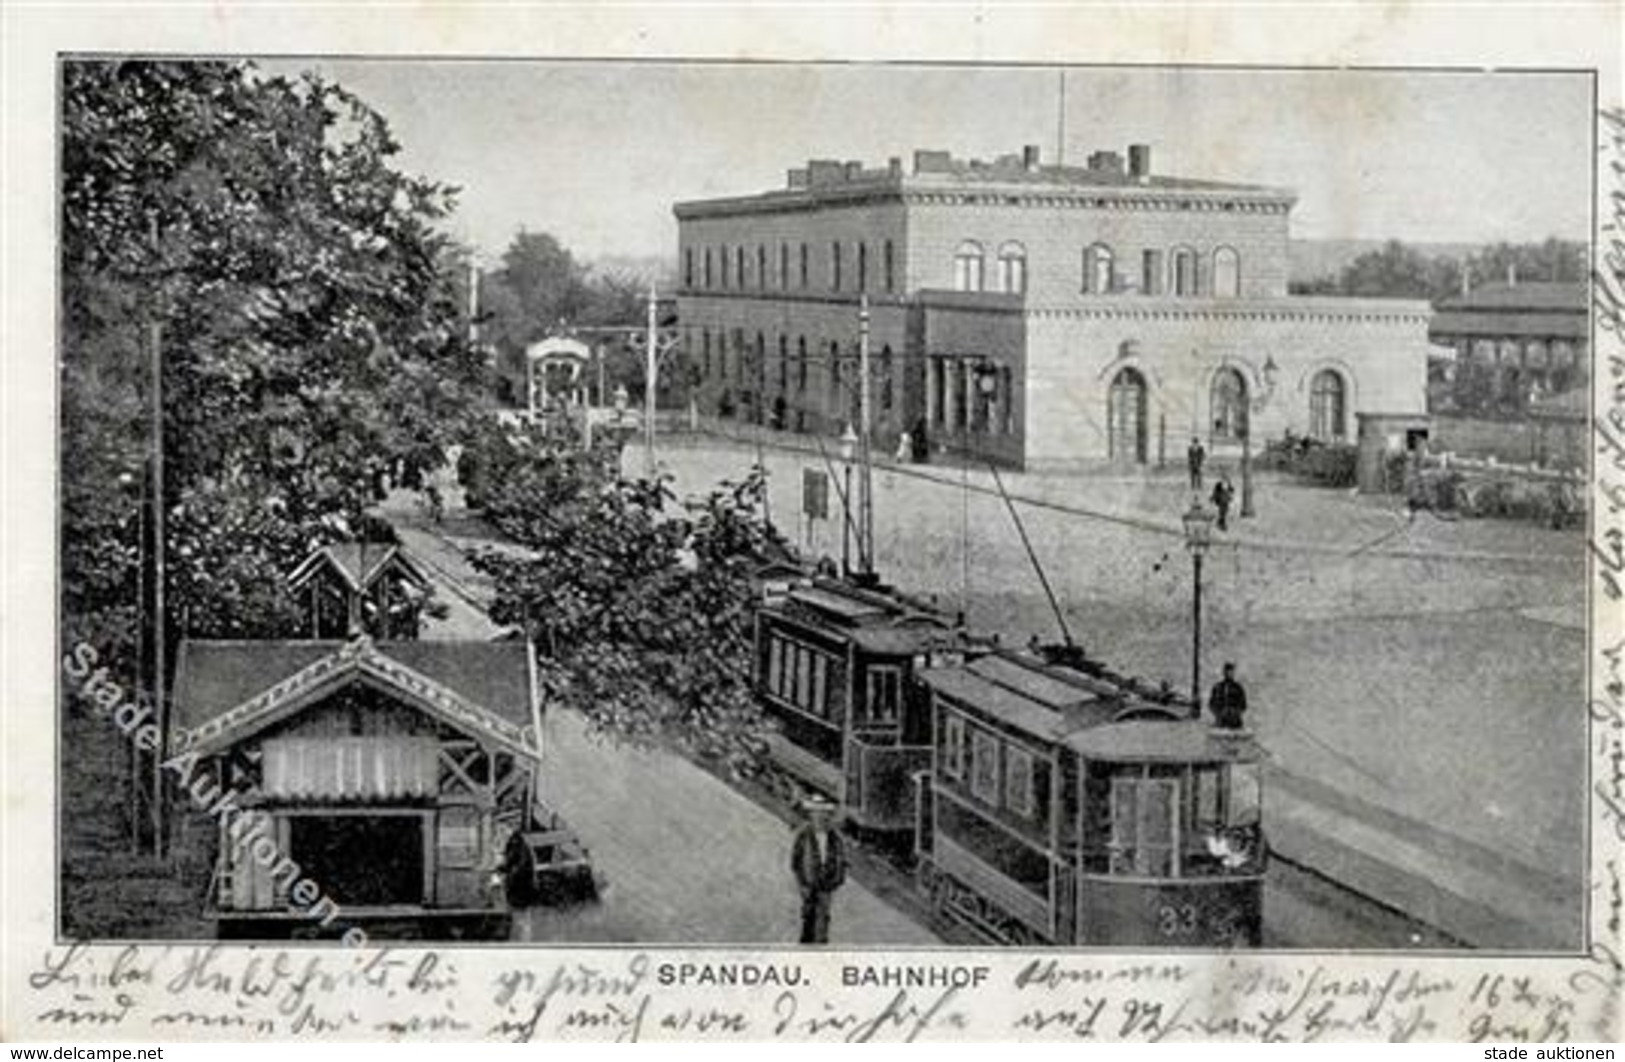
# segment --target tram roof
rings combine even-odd
[[[1072,733],[1065,738],[1066,744],[1085,758],[1096,761],[1145,763],[1168,762],[1202,762],[1209,763],[1258,762],[1262,757],[1259,747],[1250,732],[1221,730],[1197,720],[1131,720]]]
[[[1070,735],[1109,724],[1126,713],[1148,712],[1171,713],[1179,710],[1149,697],[1130,680],[1114,681],[1050,663],[1026,653],[1005,651],[985,655],[960,666],[930,669],[920,675],[932,688],[977,712],[1026,733],[1051,741],[1062,741]]]
[[[1043,683],[1041,675],[1021,676],[1017,670],[999,667],[999,657],[986,657],[962,666],[926,670],[920,675],[933,689],[976,711],[1016,729],[1056,743],[1072,732],[1106,723],[1122,708],[1121,697],[1104,697],[1101,693],[1060,683]]]
[[[811,587],[793,590],[789,595],[792,600],[849,623],[854,623],[887,616],[891,611],[874,602],[819,587]]]

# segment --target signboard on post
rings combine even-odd
[[[825,471],[813,468],[803,468],[803,512],[810,519],[828,520],[829,516],[829,478]]]

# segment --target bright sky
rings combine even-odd
[[[986,159],[1037,142],[1048,160],[1055,159],[1060,74],[1043,67],[392,60],[327,62],[284,60],[263,65],[282,73],[315,65],[385,114],[403,147],[403,168],[463,187],[452,231],[494,260],[519,228],[551,232],[582,257],[674,255],[674,201],[781,187],[785,170],[815,156],[862,160],[871,165],[927,147]],[[1301,196],[1292,223],[1295,237],[1467,242],[1583,237],[1589,229],[1591,82],[1585,75],[1071,68],[1066,74],[1066,157],[1079,162],[1089,151],[1149,141],[1158,173],[1289,186]]]

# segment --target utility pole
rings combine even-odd
[[[1253,482],[1251,470],[1250,413],[1247,413],[1247,420],[1242,429],[1242,443],[1243,447],[1241,465],[1242,492],[1239,517],[1250,518],[1255,516]]]
[[[655,438],[656,395],[659,353],[659,345],[657,311],[657,291],[655,281],[651,280],[648,299],[647,314],[645,393],[645,460],[646,474],[652,478],[656,473]]]
[[[874,573],[871,437],[870,323],[868,295],[861,295],[859,307],[859,365],[860,375],[859,398],[859,448],[861,464],[859,489],[860,521],[861,537],[859,545],[859,561],[865,576]]]
[[[163,767],[168,745],[166,614],[166,566],[165,495],[163,446],[162,326],[155,314],[148,327],[152,407],[152,427],[151,444],[154,584],[153,605],[153,700],[159,740],[153,756],[152,795],[151,806],[154,856],[162,857],[164,850],[164,784]],[[157,226],[155,217],[150,227],[156,252]]]

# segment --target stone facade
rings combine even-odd
[[[1107,462],[1135,465],[1180,459],[1193,431],[1218,452],[1289,432],[1352,442],[1356,413],[1421,414],[1426,410],[1428,308],[1419,302],[1287,296],[1290,192],[1258,186],[1175,179],[1152,173],[1149,148],[1135,146],[1128,160],[1100,151],[1083,167],[1041,166],[1034,148],[989,164],[959,162],[940,152],[917,152],[911,173],[896,159],[884,170],[819,160],[790,173],[786,188],[758,195],[679,204],[679,318],[703,413],[835,435],[857,419],[860,308],[868,312],[872,425],[881,446],[922,429],[932,448],[1021,467],[1072,467]]]

